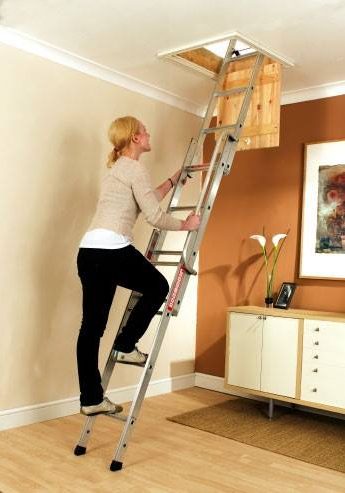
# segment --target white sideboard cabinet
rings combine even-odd
[[[248,306],[228,308],[227,322],[225,387],[229,390],[251,394],[337,412],[345,414],[345,314],[290,309],[286,310]]]

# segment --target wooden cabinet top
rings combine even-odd
[[[227,312],[231,312],[252,314],[292,318],[305,319],[311,319],[333,321],[341,322],[345,322],[345,313],[329,312],[309,310],[297,309],[288,309],[268,308],[256,306],[233,306],[226,309]]]

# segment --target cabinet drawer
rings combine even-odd
[[[345,323],[313,320],[305,320],[304,325],[304,329],[303,348],[312,348],[343,354],[345,360]]]
[[[344,384],[345,376],[345,368],[339,368],[332,366],[309,364],[303,364],[302,376],[301,395],[302,400],[338,407],[345,408],[345,388]]]
[[[340,347],[338,352],[332,352],[321,347],[319,348],[304,348],[303,353],[303,364],[315,364],[332,366],[337,367],[345,367],[345,356]]]

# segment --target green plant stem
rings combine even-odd
[[[275,272],[276,264],[282,247],[285,240],[287,236],[283,238],[277,246],[278,247],[274,247],[274,259],[272,268],[271,273],[270,281],[270,285],[268,290],[271,295],[270,297],[272,296],[273,284],[273,280]]]
[[[266,292],[268,298],[269,296],[269,283],[270,285],[269,270],[268,261],[266,247],[262,247],[264,259],[266,271]]]

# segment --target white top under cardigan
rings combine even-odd
[[[125,236],[108,229],[99,228],[86,232],[82,239],[80,244],[80,248],[88,248],[111,249],[118,249],[123,248],[131,244],[131,241]]]

